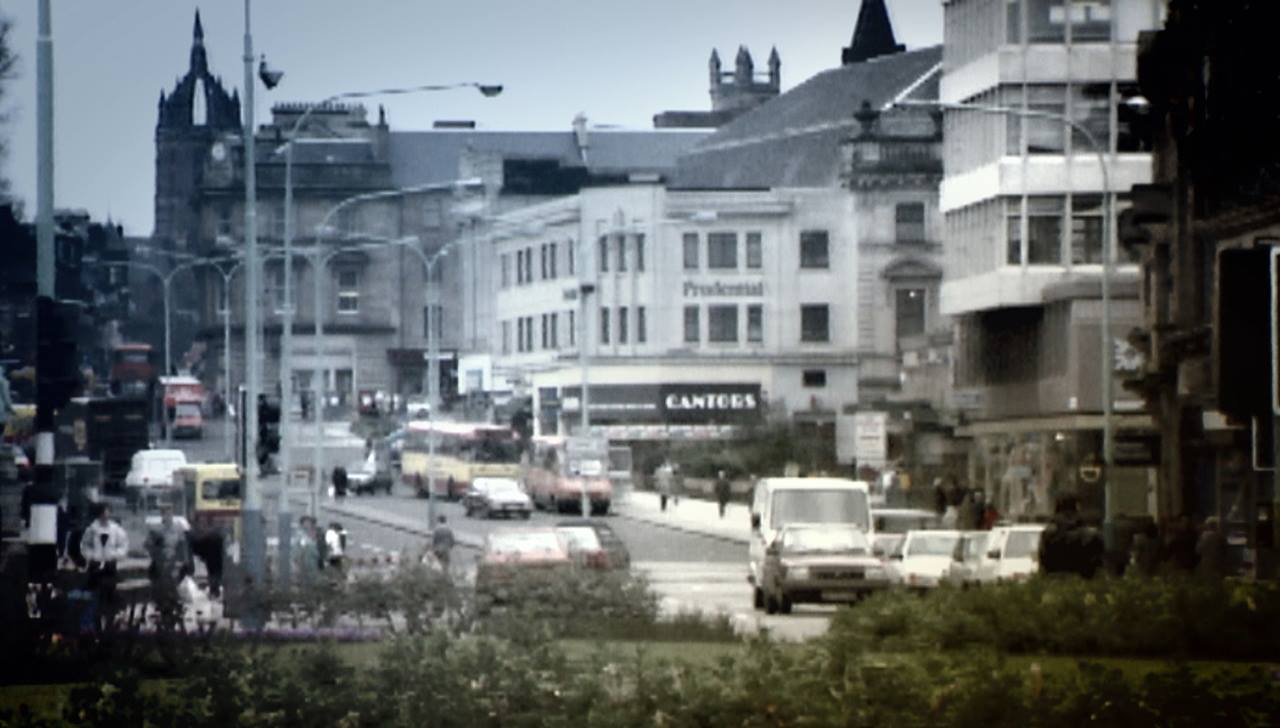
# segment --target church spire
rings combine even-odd
[[[193,40],[195,44],[203,44],[204,35],[199,11],[197,7],[195,14],[193,35]]]
[[[207,74],[207,61],[206,52],[203,44],[204,34],[199,12],[197,8],[195,15],[193,34],[193,40],[190,58],[190,70],[199,75]]]
[[[905,49],[905,45],[897,44],[884,0],[862,0],[850,47],[842,48],[842,65],[858,63],[880,56],[901,52]]]

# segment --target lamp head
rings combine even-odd
[[[489,98],[495,97],[501,94],[503,90],[503,85],[499,84],[478,84],[477,87],[482,95]]]

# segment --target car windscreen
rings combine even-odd
[[[969,534],[965,537],[964,558],[967,561],[975,561],[979,560],[985,551],[988,538],[988,534],[984,533]]]
[[[950,556],[954,550],[958,537],[954,534],[946,534],[921,532],[912,535],[904,550],[905,556]]]
[[[897,513],[878,511],[873,511],[872,516],[875,521],[875,533],[899,533],[904,534],[912,530],[920,530],[936,526],[937,519],[935,515],[927,513]]]
[[[782,549],[785,553],[828,552],[866,554],[869,550],[866,536],[858,530],[849,528],[794,528],[785,530],[782,537]]]
[[[478,484],[478,488],[482,487],[484,491],[491,495],[509,495],[521,493],[519,486],[513,481],[499,481],[489,481],[482,484]]]
[[[856,525],[865,531],[870,525],[867,492],[854,489],[804,489],[800,490],[778,490],[773,495],[770,527],[778,528],[787,523],[840,523]]]
[[[1040,531],[1011,531],[1008,536],[1003,557],[1008,558],[1028,558],[1034,556],[1038,551],[1041,533]]]
[[[207,500],[235,500],[241,498],[241,479],[216,479],[203,481],[201,488],[201,498]]]
[[[195,417],[201,414],[200,405],[193,403],[180,403],[176,405],[175,412],[175,417]]]
[[[563,537],[571,550],[595,551],[601,549],[600,541],[594,529],[587,527],[562,527],[557,529],[558,533]]]

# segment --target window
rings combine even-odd
[[[599,248],[600,272],[608,272],[609,268],[608,261],[609,254],[608,245],[608,239],[606,235],[599,238],[598,244]]]
[[[747,305],[747,342],[758,343],[763,342],[763,309],[762,305],[757,304]]]
[[[525,262],[524,283],[533,283],[533,273],[532,258],[533,248],[529,247],[525,249]]]
[[[737,269],[737,234],[730,232],[714,232],[707,235],[707,246],[708,250],[707,265],[708,269]]]
[[[746,251],[746,267],[749,269],[762,269],[762,235],[758,232],[748,232],[745,239]]]
[[[1021,211],[1022,207],[1020,198],[1006,198],[1006,205],[1007,264],[1012,265],[1022,265],[1022,218]]]
[[[442,336],[443,328],[443,306],[439,304],[424,306],[423,331],[423,337],[425,341],[430,341],[433,335],[437,337],[437,341]]]
[[[517,250],[516,263],[516,281],[517,285],[522,285],[524,282],[524,250]]]
[[[547,349],[549,345],[549,328],[548,315],[544,313],[540,317],[540,333],[541,349]]]
[[[1028,237],[1028,264],[1059,264],[1063,261],[1061,256],[1062,224],[1064,198],[1055,196],[1029,197],[1027,202],[1028,216],[1027,231]]]
[[[610,312],[608,307],[600,307],[600,343],[604,344],[608,344],[610,339]]]
[[[636,271],[641,272],[645,271],[645,236],[642,234],[637,234],[635,237]]]
[[[516,344],[518,352],[524,352],[524,318],[520,316],[517,320],[517,340]]]
[[[1006,42],[1012,44],[1020,43],[1022,38],[1021,27],[1021,19],[1020,6],[1024,0],[1007,0],[1006,5]]]
[[[738,341],[738,307],[734,305],[713,305],[708,307],[709,329],[708,339],[710,342],[725,343]]]
[[[569,240],[566,245],[567,255],[567,275],[575,275],[575,262],[576,248],[573,240]]]
[[[829,342],[829,313],[827,304],[807,304],[801,306],[801,342]]]
[[[699,268],[698,233],[685,233],[682,238],[683,242],[683,268],[686,270],[696,270]]]
[[[1069,16],[1071,43],[1107,41],[1111,39],[1111,0],[1069,0],[1070,11]]]
[[[501,287],[506,288],[510,286],[510,258],[508,254],[504,254],[500,256],[500,273]]]
[[[1071,119],[1084,127],[1102,147],[1103,152],[1110,150],[1110,104],[1109,100],[1112,90],[1110,83],[1073,87],[1071,95]],[[1091,155],[1096,152],[1084,134],[1072,126],[1072,153],[1080,155]]]
[[[1065,13],[1063,5],[1064,0],[1026,0],[1028,32],[1028,41],[1032,43],[1065,43]]]
[[[814,269],[824,269],[829,268],[829,243],[827,231],[822,230],[801,231],[800,246],[801,268]]]
[[[896,333],[897,338],[922,335],[925,331],[926,301],[926,290],[917,288],[897,290],[895,294],[895,311]]]
[[[645,343],[647,340],[647,333],[646,310],[645,306],[636,306],[636,343]]]
[[[920,202],[898,203],[895,208],[896,236],[896,242],[900,244],[905,243],[917,243],[925,241],[924,219],[925,215],[924,204]]]
[[[542,280],[546,280],[548,277],[548,265],[547,254],[548,252],[546,243],[540,246],[540,271]]]
[[[549,336],[550,342],[550,348],[555,349],[559,349],[559,338],[558,334],[559,330],[559,324],[558,313],[551,313],[549,316],[550,332]]]
[[[525,317],[525,334],[526,338],[525,347],[525,352],[532,352],[534,348],[533,344],[534,340],[533,333],[534,329],[533,324],[533,316]]]
[[[628,307],[624,306],[619,306],[617,312],[617,343],[622,344],[628,343]]]
[[[698,343],[700,340],[700,331],[699,308],[694,305],[684,306],[683,322],[684,334],[684,343]]]
[[[802,370],[802,382],[804,387],[809,388],[824,388],[826,385],[826,371],[821,369],[814,370]]]
[[[1103,224],[1102,195],[1075,195],[1072,199],[1071,238],[1071,259],[1073,264],[1095,264],[1103,262],[1103,241],[1102,232]]]
[[[511,353],[511,330],[510,321],[503,321],[501,324],[501,350],[504,355]]]
[[[337,309],[339,313],[357,313],[359,309],[359,276],[358,271],[350,269],[337,271]]]
[[[1066,125],[1058,118],[1028,118],[1024,120],[1026,128],[1027,153],[1032,155],[1043,154],[1057,155],[1065,152],[1064,142]],[[1027,89],[1027,109],[1060,116],[1065,115],[1065,99],[1066,87],[1059,85],[1029,85]]]
[[[619,235],[617,238],[617,271],[624,272],[627,270],[627,258],[626,235]]]
[[[576,311],[572,309],[568,311],[568,340],[570,346],[576,346],[577,323],[576,322]]]
[[[549,277],[553,279],[558,278],[557,267],[557,256],[558,258],[557,244],[553,242],[548,245],[548,257]]]

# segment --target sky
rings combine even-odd
[[[465,89],[368,101],[371,122],[382,102],[392,131],[428,129],[436,119],[472,119],[484,130],[568,130],[574,115],[583,112],[591,124],[646,129],[660,110],[709,110],[707,59],[713,47],[730,70],[739,45],[746,45],[761,72],[773,46],[781,55],[783,92],[820,71],[839,65],[840,52],[851,40],[860,0],[426,0],[257,0],[252,9],[253,50],[286,74],[275,90],[255,89],[255,121],[265,123],[272,103],[317,101],[339,92],[469,81],[504,84],[504,94],[491,100]],[[200,9],[210,69],[229,91],[243,88],[244,4],[238,0],[53,0],[55,207],[86,209],[95,220],[113,219],[132,235],[150,235],[153,226],[156,105],[161,91],[169,92],[187,69],[195,10]],[[0,166],[31,218],[36,208],[36,116],[35,101],[37,0],[0,0],[0,12],[15,23],[11,36],[19,60],[18,73],[5,97],[9,120],[0,130],[11,141],[9,157]],[[887,0],[898,41],[913,49],[942,42],[942,0]]]

